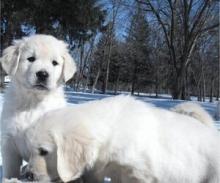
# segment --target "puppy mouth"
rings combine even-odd
[[[47,86],[45,84],[41,83],[38,83],[34,85],[33,88],[39,90],[49,90]]]
[[[62,182],[60,178],[58,176],[57,178],[51,179],[51,182],[61,183]]]
[[[33,179],[28,181],[37,182],[43,182],[47,183],[45,182],[58,183],[62,183],[61,179],[58,177],[56,177],[52,179],[50,177],[43,175],[41,175],[33,174]]]

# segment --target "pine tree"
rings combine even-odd
[[[149,37],[150,31],[148,23],[144,13],[141,9],[140,4],[137,3],[136,7],[135,12],[132,18],[130,27],[127,39],[128,49],[128,58],[129,62],[128,65],[132,70],[131,75],[130,73],[131,85],[131,93],[134,94],[135,90],[139,90],[145,86],[149,81],[147,78],[147,75],[149,71],[149,54],[150,50],[149,45]]]

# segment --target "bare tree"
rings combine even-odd
[[[189,64],[192,60],[191,59],[197,40],[205,33],[214,29],[218,27],[219,24],[216,17],[217,13],[212,13],[215,11],[215,7],[216,1],[203,0],[197,1],[199,0],[166,0],[162,1],[142,0],[136,0],[145,5],[148,12],[149,10],[156,19],[158,23],[161,27],[164,34],[167,47],[170,58],[169,61],[172,66],[172,70],[171,71],[174,78],[173,84],[171,88],[173,98],[179,98],[186,99],[185,86],[185,80],[187,68]]]
[[[93,35],[89,41],[85,42],[82,43],[82,44],[77,51],[79,51],[79,64],[76,81],[76,85],[75,89],[78,90],[81,85],[85,90],[86,90],[88,82],[89,76],[89,67],[91,59],[92,54],[94,50],[95,42],[97,35],[96,33],[95,35]]]
[[[112,7],[111,10],[112,8],[110,15],[111,15],[110,22],[108,28],[108,40],[107,45],[106,45],[108,50],[107,51],[106,57],[107,62],[106,67],[106,73],[104,85],[105,83],[105,85],[103,89],[103,93],[105,93],[108,87],[109,73],[110,64],[111,58],[112,47],[114,34],[115,29],[116,19],[118,15],[119,9],[120,9],[122,0],[110,0],[110,3]]]

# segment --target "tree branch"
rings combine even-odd
[[[200,33],[203,33],[214,29],[218,27],[219,27],[220,24],[218,23],[215,24],[207,27],[206,27],[200,31],[202,32]]]
[[[206,9],[209,4],[209,1],[207,0],[205,0],[205,2],[198,15],[197,18],[192,26],[191,30],[189,34],[190,34],[191,37],[193,33],[198,24],[199,24],[204,12],[205,12]]]

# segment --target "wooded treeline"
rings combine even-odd
[[[88,90],[92,92],[112,92],[116,94],[120,91],[128,91],[133,94],[146,93],[152,93],[157,96],[162,93],[165,94],[171,94],[174,99],[190,99],[190,96],[197,96],[199,100],[205,100],[205,97],[209,97],[210,101],[219,100],[220,90],[219,33],[219,4],[217,0],[66,0],[68,1],[56,0],[49,1],[43,0],[1,0],[1,51],[10,44],[13,40],[25,35],[36,33],[42,33],[51,34],[68,42],[73,56],[78,64],[78,71],[73,79],[67,83],[76,90]]]

